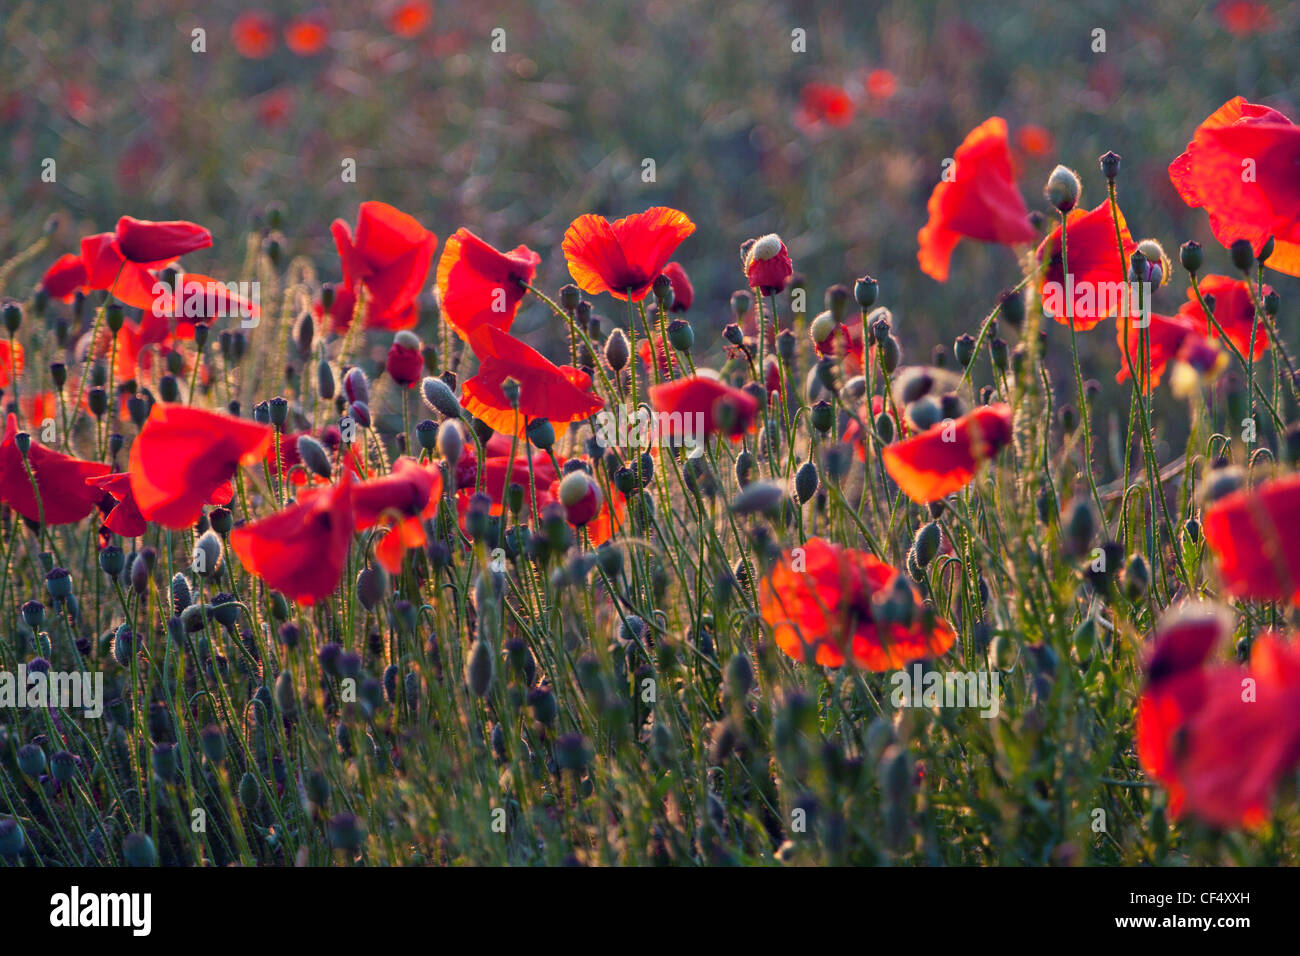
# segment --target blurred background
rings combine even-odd
[[[464,224],[503,249],[525,242],[543,254],[541,285],[552,290],[569,279],[558,243],[571,218],[590,210],[615,217],[661,203],[685,210],[699,227],[677,253],[695,282],[697,342],[707,350],[728,318],[728,295],[742,283],[737,246],[746,238],[777,230],[808,280],[814,312],[826,286],[867,272],[877,277],[912,361],[974,326],[1019,274],[1010,250],[963,242],[946,285],[927,278],[916,267],[916,235],[942,164],[971,128],[995,113],[1008,121],[1022,189],[1031,208],[1043,208],[1042,183],[1058,161],[1080,170],[1089,208],[1105,196],[1096,157],[1110,148],[1124,155],[1120,199],[1135,237],[1158,237],[1176,260],[1178,243],[1193,237],[1207,246],[1207,271],[1229,271],[1227,253],[1214,243],[1203,212],[1186,208],[1171,188],[1166,168],[1208,114],[1237,93],[1299,117],[1294,57],[1300,33],[1300,4],[1171,1],[1010,4],[996,0],[903,0],[875,3],[744,0],[501,2],[236,3],[229,0],[0,0],[5,66],[0,75],[0,258],[29,245],[52,212],[64,220],[51,252],[22,270],[9,293],[26,292],[48,262],[86,234],[111,228],[119,215],[192,219],[212,229],[216,246],[186,259],[190,269],[232,279],[242,259],[242,237],[272,199],[285,203],[289,254],[310,254],[326,280],[339,275],[327,224],[337,216],[352,221],[361,200],[381,199],[412,213],[442,239]],[[1104,327],[1084,344],[1085,374],[1110,382],[1117,364],[1113,332]],[[1180,269],[1157,301],[1157,311],[1174,312],[1186,286]],[[521,312],[518,329],[539,330],[547,316],[534,305]],[[356,183],[344,182],[339,171],[345,158],[356,159]],[[1271,275],[1285,302],[1298,282]],[[55,183],[40,180],[46,157],[58,163]]]

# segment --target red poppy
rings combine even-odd
[[[525,293],[522,283],[531,283],[541,259],[539,255],[521,244],[509,253],[502,253],[465,228],[461,228],[448,239],[438,265],[436,278],[442,312],[453,329],[465,340],[479,326],[489,324],[508,332],[513,323],[519,303]]]
[[[140,512],[131,492],[130,473],[121,472],[88,479],[87,484],[105,493],[115,503],[107,513],[103,522],[104,526],[116,534],[126,538],[138,537],[144,534],[147,528],[147,521]]]
[[[304,57],[314,56],[324,49],[329,39],[329,25],[325,16],[321,11],[294,18],[287,26],[285,32],[286,44],[293,54]]]
[[[915,610],[909,622],[876,623],[880,610],[873,596],[886,596],[899,580],[899,571],[869,554],[813,537],[801,548],[788,549],[760,583],[759,604],[763,619],[772,627],[775,643],[792,659],[805,663],[810,655],[819,666],[840,667],[849,659],[857,667],[877,672],[904,667],[908,662],[944,654],[955,642],[955,632],[948,623],[923,611],[921,596],[909,585]]]
[[[523,453],[523,442],[519,443],[513,462],[510,456],[511,435],[494,435],[485,449],[486,455],[483,464],[483,491],[490,499],[490,514],[502,514],[508,485],[517,484],[526,489],[530,488],[530,471],[528,458]],[[536,487],[538,510],[554,499],[551,489],[558,480],[557,461],[562,467],[563,457],[557,455],[555,461],[544,451],[533,452],[531,480]],[[457,487],[462,491],[461,506],[466,505],[474,489],[478,470],[477,462],[473,449],[466,448],[456,472]],[[531,500],[531,490],[525,496]]]
[[[963,488],[973,480],[981,463],[994,457],[1012,439],[1012,411],[1008,404],[997,404],[979,407],[960,418],[939,422],[924,432],[883,448],[883,459],[886,470],[904,493],[914,501],[924,504],[942,498]]]
[[[212,236],[208,230],[190,221],[174,221],[158,222],[138,219],[128,216],[122,216],[117,223],[114,236],[117,248],[121,256],[128,261],[147,267],[161,267],[183,255],[212,246]]]
[[[886,69],[874,69],[867,74],[864,87],[871,98],[879,100],[887,100],[892,98],[897,90],[897,81],[893,73]]]
[[[1071,315],[1077,330],[1089,330],[1108,317],[1136,311],[1132,288],[1127,281],[1128,261],[1138,246],[1132,239],[1121,211],[1116,210],[1124,250],[1122,261],[1116,242],[1115,221],[1108,199],[1089,212],[1076,209],[1067,214],[1066,253],[1068,257],[1069,277],[1064,274],[1061,251],[1061,228],[1059,224],[1037,249],[1036,259],[1049,263],[1038,288],[1044,309],[1062,324],[1068,324],[1067,314]]]
[[[477,374],[465,382],[462,389],[462,402],[465,408],[498,432],[523,435],[527,420],[545,419],[551,422],[558,437],[566,431],[570,423],[586,419],[605,406],[604,400],[593,394],[591,376],[570,366],[556,366],[535,350],[493,325],[482,325],[470,336],[470,345],[481,363]],[[507,379],[513,379],[519,386],[517,413],[502,387]]]
[[[795,114],[795,123],[804,129],[815,130],[824,125],[837,128],[846,126],[851,122],[854,110],[852,98],[842,87],[831,84],[813,82],[804,85],[800,94],[800,104]]]
[[[387,15],[386,22],[390,31],[399,36],[406,38],[413,38],[426,30],[433,21],[433,5],[427,0],[406,0],[395,5]]]
[[[18,380],[25,368],[25,350],[20,342],[0,339],[0,389],[5,389]]]
[[[579,287],[590,294],[607,292],[617,299],[639,301],[649,293],[654,280],[663,270],[677,246],[694,232],[696,226],[683,212],[665,207],[654,207],[610,223],[602,215],[586,214],[574,220],[566,232],[562,244],[570,273]]]
[[[80,255],[69,253],[61,256],[45,271],[40,283],[41,287],[53,298],[68,302],[73,299],[77,291],[87,285],[87,270]]]
[[[1148,377],[1151,387],[1159,386],[1168,363],[1174,359],[1188,336],[1195,336],[1204,328],[1181,313],[1172,317],[1151,313],[1146,330],[1147,372],[1143,372],[1141,359],[1142,347],[1142,331],[1136,324],[1137,320],[1131,316],[1117,322],[1117,341],[1120,351],[1120,367],[1116,375],[1116,382],[1122,383],[1130,379],[1130,365],[1142,381]]]
[[[93,510],[101,495],[86,486],[86,480],[106,474],[111,470],[105,465],[79,459],[53,451],[32,438],[27,457],[40,497],[39,503],[16,439],[18,431],[16,415],[9,413],[3,438],[0,442],[0,501],[31,521],[40,521],[43,517],[46,525],[72,524],[85,517]]]
[[[181,339],[193,339],[193,326],[200,321],[211,325],[222,318],[255,323],[260,320],[260,303],[241,295],[241,291],[250,290],[247,283],[223,282],[212,277],[196,273],[181,273],[174,285],[159,282],[155,287],[157,294],[151,313],[156,316],[168,316],[176,320],[174,330]],[[179,286],[179,297],[175,294]]]
[[[677,441],[689,436],[704,438],[720,433],[737,440],[752,427],[759,410],[758,400],[747,392],[729,386],[712,376],[696,374],[671,382],[652,386],[649,390],[650,404],[657,414],[660,434],[667,439]]]
[[[295,466],[303,464],[297,445],[298,438],[311,432],[282,433],[280,444],[281,465],[277,479],[282,482],[286,480],[295,485],[304,485],[310,482],[317,484],[329,484],[329,479],[320,477]],[[335,460],[341,444],[341,433],[338,425],[327,425],[315,436]],[[368,473],[363,454],[354,442],[348,446],[347,456],[343,467],[355,476],[365,477]],[[265,466],[275,474],[275,447],[273,441],[268,447],[264,460]]]
[[[1178,607],[1162,620],[1147,665],[1147,679],[1137,707],[1137,751],[1144,770],[1168,789],[1171,814],[1176,818],[1192,815],[1218,827],[1257,827],[1266,821],[1278,786],[1300,762],[1300,727],[1293,717],[1300,708],[1300,648],[1272,631],[1255,638],[1248,667],[1211,663],[1211,654],[1232,631],[1232,619],[1220,608],[1191,604]]]
[[[260,11],[251,11],[238,16],[232,24],[231,35],[237,52],[244,57],[252,59],[262,59],[272,55],[275,47],[275,25],[270,16]]]
[[[838,357],[844,359],[844,370],[846,375],[851,376],[862,374],[864,370],[864,332],[861,314],[854,316],[850,316],[847,321],[837,324],[829,336],[821,341],[813,341],[814,347],[818,354],[824,357]]]
[[[1254,489],[1240,489],[1216,501],[1205,510],[1203,520],[1206,541],[1218,559],[1220,576],[1228,593],[1241,598],[1256,600],[1300,602],[1300,475],[1291,475],[1263,483]]]
[[[352,493],[354,528],[360,532],[381,524],[391,529],[379,539],[375,549],[376,560],[389,572],[395,574],[400,571],[406,549],[424,546],[426,539],[422,519],[432,515],[442,494],[441,472],[422,466],[409,457],[396,459],[389,474],[354,486]],[[320,492],[306,491],[298,499],[304,502]]]
[[[20,406],[24,420],[38,426],[57,417],[57,394],[51,390],[33,393],[24,393],[20,399]]]
[[[1247,354],[1251,341],[1251,334],[1254,329],[1254,358],[1259,359],[1269,348],[1268,334],[1263,322],[1255,323],[1255,308],[1250,286],[1244,281],[1218,275],[1207,275],[1197,280],[1202,297],[1213,296],[1213,315],[1218,324],[1243,356]],[[1188,289],[1187,300],[1179,309],[1178,316],[1187,320],[1199,329],[1204,329],[1207,336],[1218,338],[1218,333],[1201,307],[1194,290]],[[1270,286],[1264,285],[1265,296],[1273,290]]]
[[[129,260],[122,254],[113,233],[102,233],[81,239],[81,258],[85,271],[84,286],[89,289],[111,291],[114,297],[127,305],[151,312],[157,296],[155,292],[156,278],[145,266]]]
[[[842,443],[851,445],[858,460],[865,461],[867,448],[866,442],[859,424],[859,420],[868,427],[884,412],[892,421],[894,417],[891,411],[887,410],[882,395],[871,395],[870,410],[865,402],[859,408],[858,416],[850,419],[845,426],[841,439]],[[905,416],[901,430],[901,436],[906,438],[911,432],[911,427]]]
[[[673,313],[683,313],[689,310],[693,302],[694,296],[693,286],[684,268],[679,262],[674,261],[666,264],[663,269],[663,274],[669,277],[673,293],[673,303],[669,311]]]
[[[335,286],[332,304],[329,310],[329,328],[336,334],[345,334],[350,327],[355,316],[358,300],[357,296],[353,290],[345,286]],[[318,298],[313,304],[313,315],[319,321],[325,319],[325,311],[322,301]]]
[[[1016,135],[1016,145],[1021,152],[1028,156],[1036,158],[1048,155],[1054,147],[1054,141],[1050,132],[1042,126],[1030,124],[1019,129]]]
[[[1300,128],[1278,111],[1234,97],[1198,126],[1188,147],[1169,167],[1170,179],[1188,206],[1206,208],[1214,237],[1225,246],[1245,238],[1257,254],[1272,236],[1276,246],[1266,265],[1289,275],[1300,275],[1300,184],[1295,173],[1300,160]]]
[[[386,357],[385,369],[393,380],[400,386],[410,388],[420,381],[424,367],[423,357],[419,348],[395,339]]]
[[[357,284],[362,284],[367,291],[366,325],[394,331],[415,326],[417,319],[415,301],[426,280],[438,238],[409,215],[381,202],[367,201],[360,205],[355,234],[345,221],[337,218],[330,227],[342,265],[343,286],[354,291]]]
[[[939,281],[947,281],[951,254],[962,237],[1008,245],[1032,242],[1037,235],[1028,220],[1028,210],[1015,182],[1005,119],[992,117],[971,132],[957,149],[952,163],[946,167],[944,179],[936,185],[928,201],[928,221],[918,234],[918,258],[922,271]]]
[[[263,579],[267,585],[302,605],[311,605],[332,595],[339,588],[351,544],[354,522],[350,473],[345,470],[339,482],[323,490],[307,492],[295,503],[265,518],[234,529],[230,535],[231,548],[249,572]]]
[[[144,518],[175,530],[193,525],[202,512],[203,505],[223,483],[230,481],[240,465],[253,464],[263,457],[271,444],[273,432],[270,426],[177,404],[156,403],[131,448],[129,458],[132,493]]]
[[[1215,15],[1223,27],[1233,34],[1243,36],[1266,31],[1272,28],[1275,23],[1272,13],[1266,4],[1255,0],[1222,0],[1216,5]]]
[[[783,290],[786,284],[793,274],[793,265],[785,244],[776,234],[769,234],[756,240],[750,245],[745,257],[744,265],[748,285],[752,288],[758,288],[763,295],[773,295]]]

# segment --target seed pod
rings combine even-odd
[[[811,461],[806,461],[798,469],[795,476],[795,490],[796,498],[800,504],[805,504],[815,495],[820,483],[817,465]]]
[[[483,698],[488,692],[492,683],[494,671],[494,662],[492,653],[488,644],[481,639],[475,641],[466,665],[466,683],[473,694],[479,698]]]
[[[915,536],[913,548],[916,555],[917,563],[922,567],[927,567],[937,554],[941,543],[941,531],[937,522],[931,521],[922,526]]]

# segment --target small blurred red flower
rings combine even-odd
[[[1205,510],[1203,520],[1206,541],[1218,560],[1220,576],[1228,593],[1248,600],[1300,602],[1300,475],[1289,475],[1261,484],[1253,489],[1240,489],[1217,500]]]
[[[886,470],[904,493],[914,501],[922,504],[937,500],[962,489],[973,480],[981,463],[994,457],[1012,440],[1012,411],[1006,403],[980,407],[959,418],[938,423],[922,433],[885,447],[882,455]]]
[[[795,122],[799,127],[812,131],[826,126],[838,128],[846,126],[852,121],[854,110],[852,98],[844,88],[837,85],[815,82],[804,84],[800,94],[800,103],[795,113]]]
[[[275,23],[269,15],[261,11],[249,11],[236,18],[231,26],[231,37],[237,51],[241,56],[251,59],[262,59],[270,56],[275,50]]]

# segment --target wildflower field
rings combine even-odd
[[[1292,63],[1298,8],[1253,2],[1053,5],[717,3],[190,3],[166,0],[79,5],[8,0],[0,24],[8,66],[0,78],[0,423],[0,868],[559,865],[1279,866],[1300,855],[1300,335],[1300,109]]]

